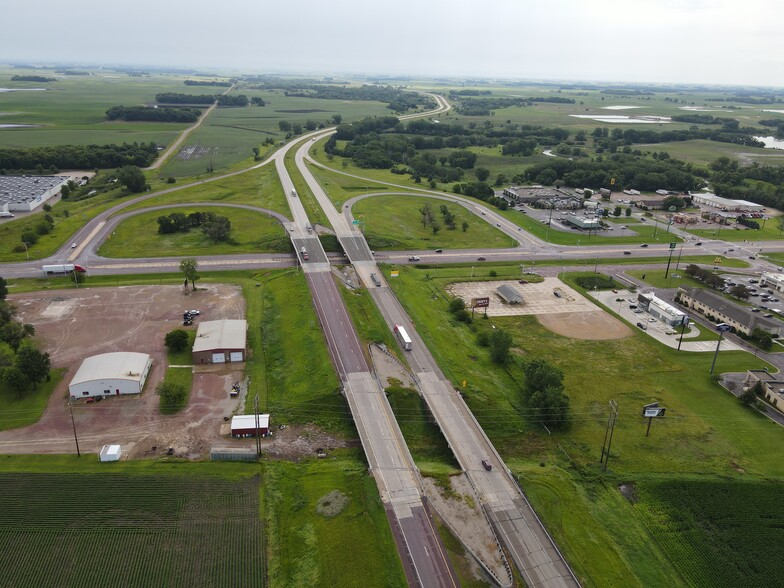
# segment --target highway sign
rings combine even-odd
[[[390,273],[390,277],[398,277],[399,275],[399,270],[391,270]]]
[[[659,417],[665,415],[666,408],[660,407],[656,407],[658,408],[653,408],[645,409],[644,414],[643,412],[643,417],[650,418]]]
[[[669,248],[670,250],[674,250],[676,247],[677,243],[672,242],[672,243],[669,244]]]
[[[489,297],[483,297],[481,298],[472,298],[471,303],[471,308],[485,308],[489,306],[489,301],[490,301]]]

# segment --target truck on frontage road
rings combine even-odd
[[[59,275],[65,275],[74,272],[81,273],[85,273],[88,271],[84,267],[76,264],[66,263],[67,264],[44,265],[42,269],[44,276]]]

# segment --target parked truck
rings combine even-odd
[[[307,249],[306,251],[306,247],[302,246],[300,250],[301,255],[303,260],[306,261],[309,259]]]
[[[57,264],[55,265],[44,265],[42,268],[43,274],[47,276],[54,275],[65,275],[73,272],[82,273],[86,273],[87,271],[85,267],[75,264]]]

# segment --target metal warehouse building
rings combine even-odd
[[[192,351],[193,364],[201,364],[236,362],[245,362],[247,321],[243,320],[231,320],[225,319],[216,321],[206,321],[199,324]]]
[[[70,178],[65,176],[0,176],[0,206],[8,211],[18,211],[29,212],[41,205],[59,192],[61,188]]]
[[[71,397],[80,398],[126,394],[140,394],[143,388],[153,361],[149,354],[130,352],[114,352],[89,357],[85,359],[69,385],[69,392]]]
[[[231,435],[234,437],[242,437],[255,436],[257,428],[256,417],[258,417],[258,432],[263,437],[267,436],[269,432],[270,414],[262,414],[254,415],[237,415],[232,417],[231,426]]]

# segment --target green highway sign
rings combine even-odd
[[[670,243],[669,245],[669,249],[671,250],[675,249],[677,244],[675,243]]]

